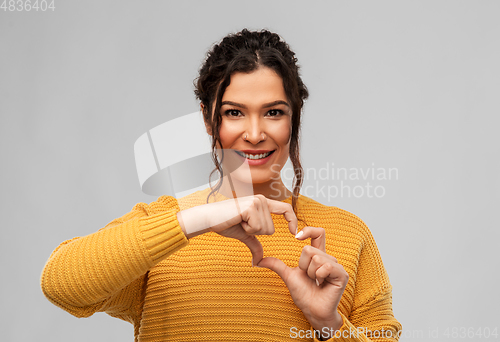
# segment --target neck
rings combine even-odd
[[[286,199],[292,195],[291,191],[287,189],[281,179],[275,180],[271,180],[267,182],[263,183],[256,183],[252,184],[253,190],[253,195],[261,194],[267,198],[278,201],[281,201]],[[244,184],[233,177],[232,179],[231,177],[232,187],[226,175],[222,184],[219,191],[222,195],[228,198],[233,198],[232,189],[241,189],[248,188],[248,184]]]

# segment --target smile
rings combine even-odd
[[[274,152],[274,150],[272,151],[260,154],[248,154],[240,151],[236,151],[239,155],[248,159],[255,160],[266,158]]]

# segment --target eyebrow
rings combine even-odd
[[[267,108],[275,106],[280,104],[285,105],[288,107],[290,107],[290,105],[285,101],[281,100],[277,100],[269,103],[267,103],[262,106],[263,108]],[[230,101],[224,101],[220,104],[223,105],[230,105],[246,109],[248,108],[243,104],[238,103]]]

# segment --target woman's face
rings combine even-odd
[[[291,123],[292,111],[284,90],[282,78],[272,69],[265,67],[261,67],[250,73],[243,73],[239,72],[231,75],[231,81],[222,98],[221,114],[222,118],[219,134],[223,149],[233,149],[236,157],[248,163],[250,170],[253,184],[265,183],[274,180],[280,180],[280,171],[288,159],[291,130]]]

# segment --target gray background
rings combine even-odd
[[[0,12],[1,209],[2,213],[0,317],[2,341],[133,341],[132,325],[99,313],[88,319],[77,319],[46,301],[38,285],[41,271],[52,250],[63,240],[91,233],[130,210],[137,202],[151,202],[157,198],[140,192],[133,154],[133,143],[144,132],[168,120],[198,110],[191,84],[208,48],[226,34],[247,27],[253,29],[269,28],[281,34],[298,55],[303,77],[311,95],[305,107],[301,156],[305,168],[320,168],[332,163],[339,168],[398,168],[398,179],[371,182],[384,187],[385,195],[380,198],[310,195],[321,203],[342,207],[360,216],[372,229],[393,286],[394,313],[407,331],[401,341],[452,340],[452,328],[492,329],[500,326],[498,309],[499,227],[497,216],[500,192],[498,123],[500,83],[500,1],[311,1],[209,1],[205,2],[155,1],[55,1],[55,12]],[[337,180],[307,180],[306,185],[336,185]],[[350,187],[367,182],[347,180]]]

